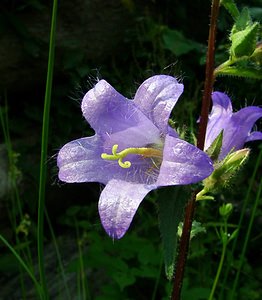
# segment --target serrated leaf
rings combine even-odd
[[[222,69],[217,72],[216,75],[221,76],[221,75],[232,76],[249,78],[254,79],[262,80],[262,73],[261,69],[255,69],[251,67],[242,67],[234,66],[230,66]]]
[[[257,38],[258,34],[259,24],[257,22],[252,25],[248,25],[245,29],[237,32],[231,35],[230,40],[231,38],[232,44],[230,49],[230,53],[233,59],[238,58],[245,56],[251,56],[254,51],[256,47]]]
[[[226,8],[229,13],[230,13],[234,20],[236,20],[240,15],[239,11],[234,1],[232,0],[221,0],[221,4]]]
[[[158,206],[159,220],[159,226],[162,239],[164,255],[164,259],[166,275],[169,280],[171,280],[173,276],[175,259],[177,246],[177,234],[178,226],[182,218],[185,205],[189,197],[190,193],[190,189],[183,186],[176,186],[174,187],[169,187],[159,191],[159,198],[157,202]]]
[[[220,133],[212,143],[208,149],[206,151],[209,156],[213,161],[217,159],[220,153],[222,145],[223,137],[223,129]]]
[[[244,7],[241,12],[234,25],[232,29],[232,33],[234,34],[236,32],[241,31],[245,29],[250,25],[252,25],[252,20],[249,11],[247,7]]]

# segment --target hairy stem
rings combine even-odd
[[[201,116],[200,120],[198,137],[197,142],[197,146],[202,150],[204,149],[204,145],[207,125],[209,109],[211,100],[211,95],[215,78],[214,73],[214,62],[215,44],[216,26],[219,10],[219,0],[213,0],[211,8],[211,17],[209,31],[208,46],[206,59],[206,63],[205,80],[204,89],[202,101]],[[182,286],[185,267],[189,246],[190,236],[195,208],[196,194],[197,193],[193,193],[192,196],[187,205],[185,211],[183,230],[180,242],[179,251],[176,267],[176,271],[173,284],[173,289],[171,297],[172,300],[179,300],[180,298]]]

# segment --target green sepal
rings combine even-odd
[[[178,226],[182,219],[185,205],[189,198],[190,194],[190,188],[183,186],[175,186],[173,187],[168,187],[164,189],[158,191],[159,195],[157,200],[159,221],[159,227],[162,240],[164,258],[165,270],[167,278],[170,280],[172,279],[174,271],[175,260],[177,249],[177,236]]]
[[[223,5],[231,15],[235,21],[236,19],[237,21],[237,17],[238,18],[240,14],[238,9],[234,1],[232,0],[222,0],[220,1],[221,5]]]
[[[233,60],[246,56],[248,57],[251,56],[255,49],[258,35],[259,25],[258,21],[253,24],[247,8],[244,8],[235,23],[231,31],[230,38],[232,43],[229,51],[232,59]]]
[[[234,152],[230,152],[223,160],[214,164],[214,170],[212,174],[207,178],[203,180],[205,194],[207,192],[218,193],[222,189],[227,187],[232,179],[237,173],[241,167],[245,164],[249,156],[250,150],[247,148],[243,148],[245,149],[238,150]]]
[[[220,133],[212,143],[210,146],[206,151],[209,156],[213,161],[217,160],[221,150],[223,138],[223,129]]]
[[[258,67],[261,67],[262,65],[262,43],[258,43],[256,48],[251,57],[250,56],[250,60]]]
[[[222,75],[230,76],[241,77],[254,79],[261,80],[262,78],[262,71],[260,68],[256,68],[249,66],[241,66],[235,65],[237,66],[232,66],[224,67],[217,71],[216,74],[218,76],[224,76]]]

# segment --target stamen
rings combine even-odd
[[[116,143],[112,148],[112,154],[103,153],[101,154],[101,158],[107,160],[117,160],[120,167],[124,168],[128,168],[132,165],[130,161],[123,161],[123,160],[127,155],[132,154],[140,155],[146,157],[150,158],[153,157],[162,158],[162,151],[158,150],[158,149],[142,147],[143,148],[127,148],[117,153],[118,146]]]

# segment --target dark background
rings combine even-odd
[[[178,77],[185,84],[185,91],[174,112],[175,121],[181,128],[184,123],[187,130],[198,117],[203,87],[205,55],[209,21],[210,1],[140,0],[105,1],[100,0],[59,1],[58,11],[54,78],[50,122],[48,172],[46,205],[57,236],[72,234],[70,221],[65,221],[68,211],[72,206],[89,207],[88,213],[82,218],[87,220],[87,214],[93,231],[99,231],[104,238],[105,233],[101,230],[96,205],[101,188],[99,184],[85,184],[65,185],[57,180],[56,155],[60,147],[69,141],[84,136],[92,135],[92,131],[83,119],[80,108],[80,103],[83,96],[99,79],[105,79],[128,98],[132,98],[137,87],[149,76],[162,73]],[[23,213],[29,214],[32,224],[29,235],[33,242],[35,237],[34,228],[37,216],[37,203],[43,105],[45,87],[52,2],[40,0],[7,1],[1,0],[0,8],[0,104],[8,113],[9,128],[14,151],[18,154],[17,163],[19,174],[17,181]],[[215,84],[215,89],[227,92],[232,98],[234,108],[239,109],[247,105],[261,105],[261,81],[253,81],[248,79],[220,77]],[[222,7],[218,22],[216,66],[227,59],[228,34],[232,25],[232,18]],[[0,228],[6,238],[11,241],[15,238],[11,227],[8,212],[11,206],[8,193],[3,193],[1,199]],[[246,173],[241,175],[238,194],[229,196],[233,202],[237,202],[246,189],[258,151],[258,143],[254,143],[252,156],[246,169]],[[238,1],[239,8],[247,5],[252,8],[254,18],[261,21],[261,1]],[[154,227],[153,239],[157,240],[157,218],[156,213],[153,218],[146,218],[146,225],[139,224],[143,228]],[[3,146],[1,153],[2,167],[4,171],[6,158]],[[150,203],[144,206],[151,212],[155,212],[154,206]],[[262,247],[255,244],[255,253],[259,253]],[[0,145],[5,143],[0,130]],[[257,218],[257,226],[261,226],[262,219]],[[47,242],[50,237],[47,231]]]

